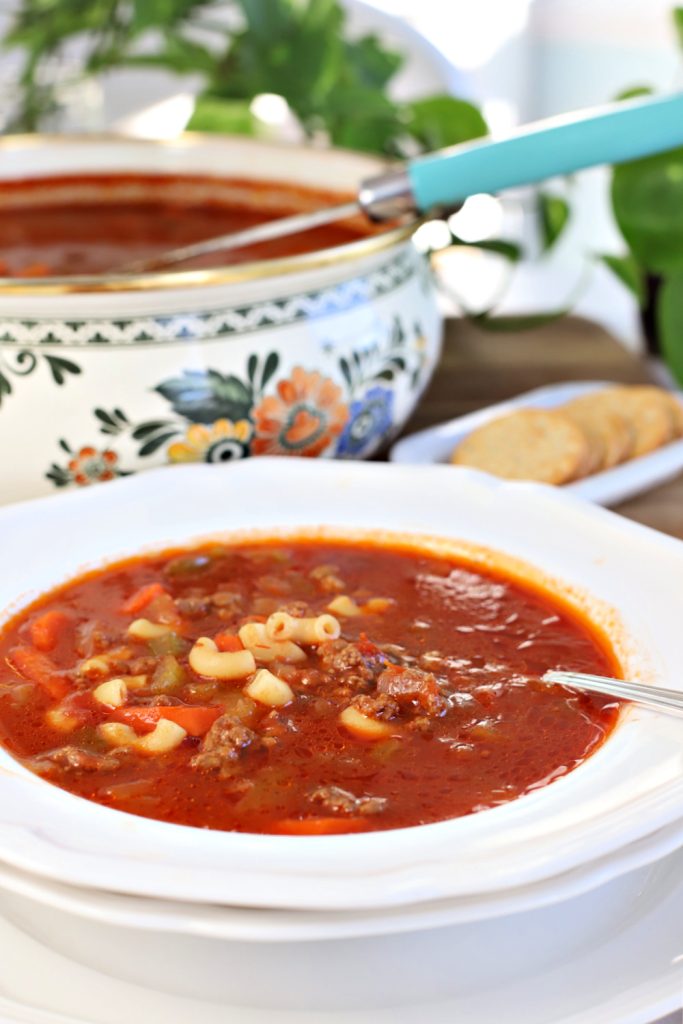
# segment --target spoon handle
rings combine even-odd
[[[661,712],[683,716],[683,693],[675,690],[600,676],[575,672],[549,671],[542,677],[544,682],[561,685],[583,691],[596,693],[630,701]]]
[[[436,205],[460,202],[475,192],[497,193],[501,190],[573,172],[588,167],[607,163],[616,164],[667,150],[683,144],[683,93],[621,102],[608,106],[537,122],[506,138],[477,141],[414,159],[407,167],[412,189],[419,210],[426,210]]]

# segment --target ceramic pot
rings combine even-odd
[[[193,461],[223,462],[261,454],[362,458],[372,455],[406,423],[430,377],[440,352],[441,326],[429,265],[413,244],[410,225],[322,251],[217,269],[150,275],[0,281],[0,451],[1,501],[45,495],[58,488],[86,486],[164,464]],[[204,174],[221,178],[251,178],[322,187],[348,195],[362,178],[381,169],[376,160],[348,153],[269,145],[251,140],[188,136],[170,144],[118,138],[30,136],[3,139],[0,181],[83,173]],[[82,195],[72,190],[67,201],[77,203]]]

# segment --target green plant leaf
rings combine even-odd
[[[637,85],[626,89],[617,94],[615,98],[616,101],[626,101],[630,99],[652,95],[654,91],[651,87],[643,85]]]
[[[679,383],[683,386],[683,273],[665,279],[659,291],[656,312],[656,320],[663,356],[669,368]]]
[[[537,208],[541,232],[542,246],[544,251],[548,251],[557,241],[562,234],[570,218],[570,206],[564,198],[540,190],[537,194]]]
[[[178,430],[172,430],[162,434],[154,436],[147,441],[139,448],[139,457],[145,457],[154,453],[165,443],[177,435]]]
[[[276,371],[279,365],[279,356],[277,352],[271,351],[266,358],[261,375],[260,390],[263,391]]]
[[[446,95],[441,95],[413,102],[405,108],[405,126],[409,133],[415,138],[429,151],[439,149],[485,136],[489,131],[488,126],[481,112],[469,102]]]
[[[146,421],[135,428],[132,432],[132,438],[135,440],[143,440],[147,438],[161,430],[166,431],[172,425],[167,421]]]
[[[618,225],[637,261],[644,269],[657,273],[668,273],[683,269],[683,147],[668,152],[621,165],[614,169],[612,184],[612,203]]]
[[[489,239],[473,242],[467,242],[452,233],[453,245],[470,247],[494,253],[501,256],[510,262],[515,263],[519,261],[523,255],[523,250],[520,244],[509,240],[501,239]]]
[[[683,7],[677,6],[673,8],[672,15],[677,36],[679,46],[683,47]]]
[[[249,135],[255,134],[257,122],[250,110],[250,103],[245,100],[235,100],[217,97],[209,94],[203,94],[197,98],[193,113],[187,125],[187,130],[196,131]]]
[[[539,314],[526,314],[497,316],[490,312],[486,312],[472,316],[469,319],[483,330],[493,333],[506,333],[530,330],[542,327],[555,322],[563,317],[569,312],[567,308]]]
[[[645,300],[645,284],[642,270],[633,255],[629,254],[624,256],[617,256],[609,254],[598,254],[598,257],[610,270],[634,295],[642,307]]]

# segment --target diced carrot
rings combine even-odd
[[[123,605],[121,610],[126,614],[134,615],[138,615],[153,599],[166,593],[162,583],[155,582],[144,586],[134,593]]]
[[[219,651],[224,652],[234,652],[245,649],[239,637],[233,634],[224,631],[219,633],[215,636],[214,641]]]
[[[216,720],[223,712],[223,707],[207,706],[188,706],[153,706],[125,707],[117,709],[109,716],[109,720],[116,721],[129,725],[137,731],[142,733],[152,731],[161,717],[174,722],[182,727],[190,736],[201,736],[205,734]]]
[[[35,648],[44,652],[48,652],[54,649],[58,642],[63,631],[70,622],[69,616],[61,611],[54,609],[44,613],[31,622],[29,630],[31,640]]]
[[[43,653],[32,647],[14,647],[10,652],[9,657],[10,664],[25,678],[39,685],[51,697],[58,700],[64,697],[70,690],[69,684],[59,673],[53,662]]]
[[[361,818],[310,817],[302,819],[282,819],[275,824],[272,830],[275,834],[290,835],[330,835],[356,832],[366,830],[366,822]]]

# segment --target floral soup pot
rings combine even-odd
[[[88,486],[163,464],[229,461],[255,455],[368,458],[402,428],[429,380],[438,359],[442,327],[429,266],[412,242],[412,225],[369,235],[336,247],[297,255],[210,269],[158,274],[0,280],[0,425],[2,472],[1,502],[48,494],[56,488]],[[108,174],[177,175],[196,173],[197,168],[217,179],[238,178],[325,187],[347,195],[362,178],[381,169],[375,160],[347,153],[276,146],[244,139],[186,137],[170,144],[127,139],[47,138],[35,137],[2,139],[1,183],[29,178]]]

